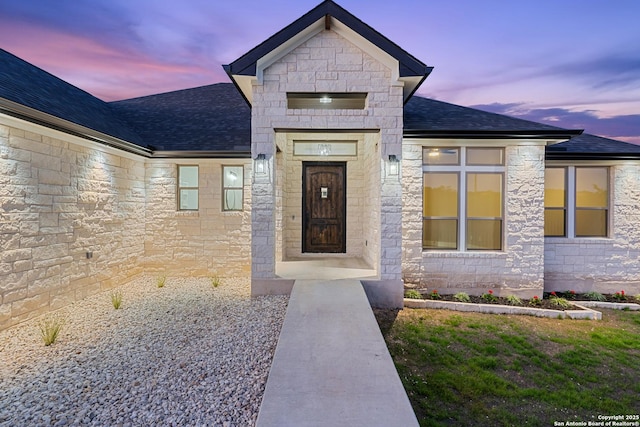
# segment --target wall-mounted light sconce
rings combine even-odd
[[[396,155],[389,155],[388,158],[388,175],[391,176],[399,176],[400,162]]]
[[[255,173],[258,174],[266,174],[267,172],[267,162],[266,155],[261,153],[262,154],[258,154],[255,160]]]

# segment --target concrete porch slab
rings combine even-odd
[[[374,279],[377,277],[375,269],[371,268],[364,260],[358,258],[348,257],[304,257],[292,259],[285,261],[276,262],[276,276],[280,278],[287,279],[318,280],[332,280],[352,278],[369,278]]]
[[[419,425],[384,341],[362,286],[358,280],[314,281],[297,280],[294,285],[266,387],[256,425],[260,427],[311,426],[401,426],[406,427]]]

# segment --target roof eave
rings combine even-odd
[[[159,150],[152,153],[151,158],[164,158],[197,159],[209,158],[214,159],[242,159],[251,158],[251,151],[219,150],[218,151],[212,150],[169,150]]]
[[[228,64],[226,65],[222,65],[223,68],[226,73],[237,90],[250,108],[252,107],[252,105],[250,101],[247,97],[242,89],[238,84],[231,70],[231,66],[232,65]]]
[[[318,23],[328,16],[333,17],[390,57],[398,61],[398,75],[400,79],[420,77],[419,81],[405,96],[405,103],[420,86],[433,69],[420,61],[383,35],[331,0],[325,0],[317,6],[231,63],[223,66],[226,72],[250,105],[251,101],[243,91],[236,78],[240,76],[255,76],[259,78],[258,61],[285,44],[291,39]]]
[[[0,112],[16,118],[58,131],[62,132],[128,152],[146,157],[150,157],[152,150],[141,146],[78,124],[43,112],[23,105],[4,98],[0,98]]]
[[[509,139],[556,139],[560,140],[567,139],[582,134],[583,130],[564,130],[560,129],[554,130],[411,130],[404,129],[403,134],[404,137],[419,138],[457,138],[480,139],[486,138]]]
[[[640,152],[636,153],[619,153],[613,152],[609,153],[601,152],[577,152],[561,151],[547,150],[545,154],[545,160],[564,160],[568,161],[589,160],[640,160]]]
[[[423,76],[422,76],[420,80],[415,86],[408,94],[409,95],[405,96],[404,103],[405,104],[412,98],[415,93],[421,86],[434,69],[434,67],[426,66],[425,67],[425,71]]]

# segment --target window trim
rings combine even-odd
[[[446,146],[423,146],[423,156],[426,149],[432,150],[435,149],[443,150],[450,149],[459,149],[458,164],[436,165],[425,164],[423,157],[422,171],[423,175],[422,186],[424,193],[424,174],[429,172],[434,173],[458,173],[458,225],[457,248],[453,249],[437,248],[425,248],[423,242],[421,242],[423,251],[434,251],[477,252],[505,252],[505,234],[504,229],[505,225],[506,205],[506,156],[505,147],[490,147]],[[502,174],[501,180],[502,184],[501,193],[501,224],[500,249],[467,249],[467,222],[469,218],[467,216],[467,174],[470,173]],[[467,164],[467,148],[476,148],[497,149],[502,150],[503,165],[485,165]],[[424,219],[436,219],[433,217],[424,217],[424,194],[422,197],[422,222],[424,228]]]
[[[194,212],[199,211],[199,180],[200,176],[199,169],[199,165],[187,164],[177,164],[177,192],[176,196],[177,208],[178,211],[187,211]],[[195,167],[197,172],[198,186],[194,187],[181,186],[181,182],[180,178],[181,174],[181,167]],[[195,209],[191,209],[181,208],[181,190],[197,190],[197,206]]]

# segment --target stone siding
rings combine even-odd
[[[441,293],[454,293],[462,291],[472,294],[481,294],[492,288],[497,295],[513,294],[525,297],[542,294],[544,267],[544,146],[533,145],[506,146],[505,181],[504,250],[497,252],[469,251],[438,251],[422,250],[422,191],[423,187],[422,156],[422,146],[418,140],[404,144],[403,183],[404,187],[403,210],[403,276],[406,282],[419,284],[430,289],[436,289]],[[477,141],[470,141],[469,145],[483,146]]]
[[[603,293],[613,293],[623,290],[630,295],[640,293],[640,164],[631,163],[619,164],[611,167],[611,187],[610,238],[545,238],[545,288],[549,291],[560,291],[573,290],[577,292],[596,291]]]
[[[130,156],[117,154],[116,150],[100,150],[27,130],[17,127],[0,124],[0,281],[0,328],[7,327],[45,311],[55,309],[127,281],[142,272],[141,260],[143,256],[145,197],[145,170],[143,160]]]
[[[186,161],[151,160],[37,126],[2,117],[0,132],[0,330],[44,312],[56,309],[93,294],[127,282],[141,273],[172,276],[248,276],[250,271],[251,207],[250,160],[235,159]],[[198,164],[200,176],[199,212],[177,212],[176,188],[177,164]],[[222,165],[244,165],[244,212],[222,212]]]
[[[252,277],[259,280],[275,278],[276,242],[279,238],[276,229],[276,187],[283,184],[275,181],[274,170],[283,170],[274,164],[276,149],[276,128],[303,130],[310,129],[380,129],[375,136],[376,142],[364,148],[376,152],[376,161],[363,152],[359,169],[366,165],[380,170],[383,166],[382,160],[392,154],[401,157],[403,104],[402,85],[392,81],[392,72],[372,56],[333,31],[322,31],[297,47],[264,70],[263,79],[254,83],[252,97],[252,151],[254,159],[258,154],[265,154],[269,163],[268,172],[253,179]],[[369,221],[380,221],[376,224],[365,224],[367,237],[377,237],[382,229],[382,247],[373,245],[383,251],[385,247],[391,248],[381,257],[372,255],[367,249],[367,258],[378,262],[377,269],[382,280],[400,280],[401,215],[399,204],[401,188],[397,180],[393,183],[379,179],[372,184],[367,182],[351,183],[350,194],[379,192],[373,199],[380,202],[381,207],[364,217]],[[287,92],[364,92],[368,93],[366,109],[360,110],[287,109]],[[364,255],[362,244],[364,235],[350,237],[351,245],[359,246],[355,253]],[[291,189],[283,188],[283,209],[287,210],[287,193],[300,192],[295,181]],[[290,249],[287,244],[300,240],[295,235],[288,243],[286,231],[283,235],[283,257]],[[290,222],[293,215],[283,215],[282,226],[299,228],[299,224]],[[348,217],[348,226],[357,232],[361,218]],[[355,211],[363,208],[365,204],[352,202],[348,205]],[[381,171],[372,171],[370,177],[382,178]],[[285,182],[292,178],[284,172],[281,179]],[[358,171],[351,169],[351,162],[348,167],[348,174]],[[286,152],[282,159],[286,162]]]
[[[248,277],[250,273],[251,205],[251,194],[250,187],[251,165],[249,160],[223,159],[208,159],[195,161],[165,160],[148,160],[146,167],[147,192],[145,216],[144,257],[145,271],[151,274],[174,274],[190,276]],[[223,165],[244,165],[244,211],[222,211],[222,173]],[[199,172],[199,211],[177,211],[177,179],[178,165],[197,165]]]

